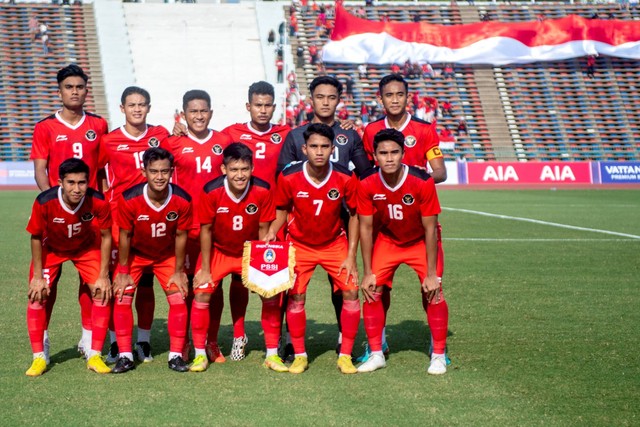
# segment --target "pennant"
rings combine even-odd
[[[261,241],[249,241],[244,244],[242,267],[242,279],[244,286],[264,297],[269,298],[274,296],[293,287],[295,278],[294,270],[295,262],[295,250],[290,242],[277,242],[265,243]]]

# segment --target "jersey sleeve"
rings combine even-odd
[[[279,155],[277,167],[277,173],[279,173],[289,164],[294,161],[298,160],[296,156],[296,151],[295,140],[293,136],[293,132],[289,132],[286,137]]]
[[[49,133],[46,127],[43,123],[37,123],[34,129],[32,140],[32,146],[30,158],[31,160],[40,159],[49,159],[49,152],[50,148],[49,143]]]
[[[111,228],[112,224],[111,211],[109,203],[105,201],[102,201],[96,205],[97,209],[96,210],[98,226],[102,230]]]
[[[353,148],[350,161],[351,160],[355,168],[355,172],[359,177],[370,168],[372,167],[372,157],[370,158],[366,152],[364,148],[363,140],[362,140],[357,132],[353,132],[354,136],[354,140]]]
[[[439,147],[439,137],[436,130],[435,123],[427,128],[425,136],[426,146],[426,157],[427,161],[437,158],[444,157]]]
[[[373,202],[368,191],[364,182],[358,182],[357,195],[357,214],[364,216],[372,216],[374,213],[374,209]]]
[[[276,186],[274,200],[275,208],[281,210],[285,210],[290,211],[292,207],[293,202],[292,198],[290,194],[290,189],[289,180],[285,177],[281,175],[278,180]]]
[[[345,189],[345,202],[350,211],[357,211],[358,195],[358,180],[353,173],[346,182]]]
[[[200,197],[198,205],[198,219],[200,223],[205,225],[212,224],[214,216],[216,213],[216,202],[213,192],[208,193],[203,190]]]
[[[261,223],[274,221],[276,216],[275,213],[275,206],[271,191],[265,191],[264,193],[260,218]]]
[[[441,209],[437,195],[435,184],[433,179],[427,179],[422,186],[421,193],[421,197],[420,210],[423,217],[436,215],[440,213]]]
[[[44,218],[41,204],[36,200],[33,205],[31,215],[28,222],[26,229],[31,235],[36,236],[42,236],[45,232],[46,226]]]
[[[178,227],[177,225],[178,230],[190,230],[193,225],[193,218],[192,205],[189,201],[185,200],[181,207],[181,211],[178,220]]]
[[[119,227],[129,231],[133,230],[133,219],[134,214],[132,208],[132,201],[126,202],[123,197],[120,197],[118,201],[117,214],[117,218],[116,220]]]
[[[366,155],[370,162],[374,162],[373,153],[373,135],[371,135],[371,130],[369,126],[367,126],[364,131],[363,137],[362,140],[363,145],[363,149]]]

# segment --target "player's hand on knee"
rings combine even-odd
[[[36,278],[34,277],[29,284],[28,298],[31,303],[38,301],[38,302],[43,303],[48,295],[48,288],[46,279],[42,278]]]
[[[118,299],[118,301],[122,301],[126,288],[130,286],[132,287],[136,285],[135,284],[132,278],[129,274],[125,273],[118,273],[116,276],[112,286],[112,293],[114,297]]]
[[[437,296],[439,292],[440,286],[440,281],[438,277],[434,275],[435,276],[428,276],[423,280],[422,287],[423,292],[427,295],[427,300],[432,303],[433,298]]]
[[[111,283],[108,277],[101,277],[97,279],[95,284],[93,288],[92,295],[93,298],[100,298],[102,303],[108,303],[111,297]]]
[[[171,277],[167,285],[169,288],[173,284],[175,284],[184,299],[188,296],[188,280],[187,275],[183,272],[175,272]]]
[[[196,272],[196,273],[193,280],[194,287],[198,287],[208,283],[211,283],[211,274],[209,273],[203,273],[201,269]]]
[[[350,278],[353,277],[354,283],[358,284],[358,276],[357,263],[354,258],[348,257],[341,265],[338,271],[338,276],[340,276],[345,269],[346,273],[345,283],[348,283]]]
[[[375,274],[365,274],[361,283],[360,286],[364,297],[367,302],[374,302],[374,294],[376,287],[376,278]]]

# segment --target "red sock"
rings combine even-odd
[[[224,306],[224,301],[222,283],[220,283],[215,289],[210,301],[209,308],[209,314],[210,318],[207,342],[210,343],[217,343],[218,339],[218,334],[221,321],[222,313]]]
[[[155,305],[155,297],[153,287],[153,275],[149,274],[144,274],[141,278],[140,283],[137,288],[136,294],[135,305],[137,316],[137,323],[139,329],[151,330],[154,317]]]
[[[186,304],[181,294],[178,292],[167,296],[167,300],[169,304],[168,321],[168,330],[170,341],[170,352],[182,353],[185,345],[187,332],[187,311]]]
[[[261,322],[264,333],[265,345],[267,349],[272,349],[278,347],[281,331],[280,298],[277,296],[267,300],[263,300],[262,309]]]
[[[81,323],[83,328],[87,330],[92,330],[92,316],[93,302],[90,290],[88,286],[81,283],[79,287],[78,294],[78,301],[80,306],[81,312]]]
[[[234,337],[244,337],[245,333],[245,318],[249,297],[249,292],[240,279],[240,278],[233,275],[229,290],[229,294],[231,313],[233,325],[233,333]]]
[[[91,349],[102,353],[102,351],[108,328],[111,311],[110,304],[101,301],[97,299],[93,299],[92,318],[92,340]]]
[[[132,353],[133,312],[132,311],[133,295],[124,295],[121,302],[116,296],[114,307],[113,316],[118,348],[120,353]]]
[[[290,297],[289,299],[287,310],[287,322],[292,343],[294,348],[295,354],[301,354],[306,352],[305,345],[306,320],[305,303],[304,301],[297,301]]]
[[[27,324],[29,336],[33,353],[39,353],[44,351],[43,341],[47,315],[45,310],[46,302],[44,306],[39,302],[28,303],[27,312]]]
[[[191,334],[194,348],[199,349],[204,349],[206,345],[207,335],[209,328],[209,308],[210,304],[207,302],[203,302],[193,301],[191,309]]]
[[[363,307],[363,318],[365,330],[368,338],[368,341],[371,351],[382,351],[382,331],[384,327],[385,314],[382,301],[381,300],[381,293],[373,293],[374,302],[364,302]]]
[[[343,303],[341,312],[342,340],[340,351],[340,353],[350,355],[352,351],[355,339],[357,335],[360,321],[360,300],[344,300]]]
[[[441,354],[445,353],[446,343],[448,328],[448,306],[446,301],[442,300],[436,304],[432,303],[428,304],[427,311],[427,318],[433,341],[433,353]]]

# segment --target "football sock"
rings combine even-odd
[[[42,353],[44,350],[44,346],[43,342],[46,319],[46,312],[45,307],[39,302],[35,302],[31,303],[28,303],[27,314],[27,324],[29,336],[33,353]]]
[[[45,352],[36,352],[38,353],[33,353],[33,359],[35,359],[39,357],[45,359],[46,359],[46,357],[44,353]]]
[[[119,357],[124,357],[132,361],[134,360],[132,352],[120,352],[119,355]]]
[[[287,310],[287,320],[291,337],[291,341],[293,345],[296,355],[303,353],[305,353],[305,338],[306,322],[305,301],[297,301],[290,297]]]
[[[222,286],[222,282],[220,282],[212,294],[209,306],[209,312],[210,320],[207,335],[207,342],[212,343],[217,343],[218,339],[218,335],[224,304],[224,298]]]
[[[121,357],[124,353],[131,354],[132,350],[133,311],[132,311],[133,295],[124,295],[121,302],[116,296],[113,315],[117,342]],[[134,360],[132,356],[130,360]]]
[[[90,344],[92,341],[92,330],[88,330],[83,327],[82,330],[82,334],[81,339],[83,343],[85,343]],[[93,321],[93,315],[92,317],[92,323]],[[110,317],[109,315],[108,319]]]
[[[266,356],[267,358],[271,356],[279,354],[278,353],[278,349],[276,348],[267,348],[266,352]]]
[[[278,297],[267,300],[263,300],[262,307],[261,322],[264,333],[265,345],[267,349],[277,349],[279,341],[281,330],[280,301]]]
[[[180,292],[178,292],[167,296],[167,300],[169,304],[168,321],[168,330],[170,341],[170,352],[175,352],[179,355],[182,355],[186,340],[187,316],[187,309],[186,304]]]
[[[91,350],[101,353],[107,333],[111,309],[109,304],[98,299],[93,299],[92,318],[91,345]]]
[[[308,357],[307,353],[305,352],[301,352],[303,353],[295,353],[294,356],[297,357]]]
[[[340,352],[342,354],[351,355],[355,339],[358,331],[360,320],[360,304],[359,300],[345,300],[343,302],[341,315],[342,333],[342,342]]]
[[[195,357],[202,356],[207,357],[206,353],[206,349],[204,348],[200,349],[198,348],[194,348],[195,353]]]
[[[427,319],[433,340],[433,348],[432,352],[440,354],[445,353],[446,342],[448,327],[448,306],[445,300],[440,300],[442,301],[436,304],[432,303],[429,304],[427,310]]]
[[[209,302],[203,302],[193,301],[191,309],[191,334],[194,347],[196,350],[205,348],[207,340],[207,333],[209,329]]]
[[[139,328],[151,330],[154,316],[155,304],[155,297],[152,284],[153,282],[153,275],[149,274],[143,274],[139,284],[137,287],[135,305],[137,316],[137,323]]]
[[[87,351],[87,360],[94,356],[95,355],[99,355],[102,353],[100,352],[92,349]]]
[[[382,347],[382,331],[384,327],[384,320],[385,318],[383,304],[381,300],[381,293],[377,293],[373,292],[373,302],[364,302],[363,307],[363,315],[364,325],[370,348],[372,352],[381,351]]]
[[[148,329],[143,329],[139,327],[137,329],[137,341],[140,342],[146,342],[150,343],[150,335],[151,331]]]
[[[93,307],[93,302],[91,294],[89,287],[81,283],[79,287],[78,294],[78,301],[80,306],[81,312],[81,318],[82,328],[91,331],[92,329],[92,316],[91,312]],[[87,343],[90,342],[90,335],[88,339]],[[83,340],[84,338],[84,330],[83,333]]]
[[[233,275],[229,290],[229,296],[232,320],[233,324],[233,334],[234,338],[243,337],[245,336],[245,316],[249,299],[249,291],[242,283],[239,277]]]
[[[175,358],[176,357],[183,357],[182,352],[176,352],[170,351],[168,357],[168,359],[169,361]]]

